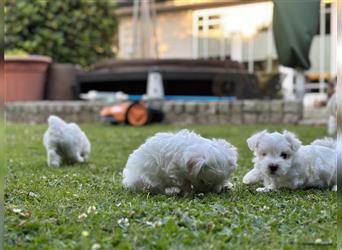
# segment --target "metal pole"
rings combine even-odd
[[[282,91],[284,100],[295,100],[294,88],[294,80],[295,82],[294,76],[295,70],[292,68],[279,65],[279,73],[283,74],[285,77],[282,82],[281,84],[282,86]]]
[[[225,56],[226,52],[226,42],[224,26],[223,15],[221,15],[220,18],[220,34],[221,32],[220,41],[220,58],[221,60],[225,60],[226,54]]]
[[[203,17],[203,34],[204,38],[203,43],[203,56],[206,60],[208,58],[208,54],[209,54],[208,50],[209,50],[208,46],[208,42],[209,36],[208,38],[209,33],[208,30],[209,32],[208,21],[208,16],[206,15],[204,16]]]
[[[222,27],[221,25],[221,30],[220,45],[220,58],[221,60],[225,60],[225,49],[226,51],[225,44],[225,37],[224,32]]]
[[[267,69],[267,73],[271,73],[272,71],[272,66],[273,68],[272,61],[272,47],[273,43],[272,34],[273,28],[271,23],[267,30]]]
[[[239,33],[233,33],[232,36],[231,56],[231,59],[234,60],[239,61],[237,62],[242,62],[242,42],[241,37]]]
[[[319,74],[319,92],[322,93],[324,92],[324,80],[325,62],[324,64],[325,58],[325,40],[324,42],[325,36],[325,5],[323,1],[321,1],[320,8],[320,36],[319,34],[320,48]]]
[[[248,70],[251,74],[254,70],[254,41],[253,37],[251,37],[248,42]]]
[[[193,59],[197,59],[198,57],[198,25],[198,15],[196,14],[195,13],[193,17],[193,21],[192,34],[193,32],[192,43],[193,47],[192,48],[192,55]]]
[[[158,48],[159,46],[159,42],[157,30],[157,15],[155,5],[155,0],[151,0],[151,12],[153,31],[154,43],[154,47],[156,58],[159,58],[159,52]]]
[[[131,58],[133,58],[137,56],[137,50],[138,36],[137,31],[138,33],[138,27],[139,9],[139,0],[134,0],[133,12],[132,29],[132,45],[131,54]]]
[[[305,77],[304,70],[300,69],[296,69],[295,71],[296,85],[296,96],[297,100],[303,101],[303,100],[305,93]]]
[[[142,18],[141,25],[142,23],[142,28],[144,28],[144,32],[141,28],[142,40],[142,44],[141,48],[142,54],[142,58],[148,58],[150,55],[150,40],[151,34],[150,29],[149,6],[149,2],[147,1],[142,1],[141,4],[141,12]]]
[[[330,53],[331,57],[331,77],[335,77],[337,74],[337,50],[337,5],[336,1],[332,1],[331,6],[331,17],[330,21],[331,27],[331,51]]]

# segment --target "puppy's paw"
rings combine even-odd
[[[48,166],[51,167],[60,167],[60,162],[58,161],[50,161],[49,163],[48,161]]]
[[[166,188],[165,190],[165,194],[168,195],[180,194],[181,190],[179,187],[169,187],[171,188]]]
[[[234,191],[234,185],[230,182],[226,182],[223,187],[223,191]]]
[[[47,162],[49,167],[58,167],[60,166],[62,161],[60,156],[57,154],[55,150],[50,150],[52,149],[48,150],[48,158]]]
[[[247,185],[252,184],[252,182],[249,177],[250,176],[245,175],[243,178],[242,182]]]
[[[264,187],[262,188],[257,188],[256,191],[259,192],[265,192],[263,193],[268,192],[272,191],[271,190],[270,188]]]
[[[259,171],[255,168],[254,168],[248,172],[243,178],[243,183],[247,185],[252,185],[262,181],[263,180],[262,176]]]
[[[331,190],[335,192],[337,192],[337,185],[334,185]]]

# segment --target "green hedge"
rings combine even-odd
[[[5,51],[22,50],[30,54],[36,54],[47,55],[51,57],[57,62],[63,62],[76,63],[85,66],[89,65],[100,59],[115,56],[112,50],[117,26],[117,21],[114,12],[114,0],[10,0],[6,0],[5,5]]]

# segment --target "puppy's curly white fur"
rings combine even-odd
[[[158,133],[150,138],[130,155],[126,165],[123,171],[123,185],[128,188],[134,191],[147,191],[153,193],[172,194],[187,193],[192,190],[196,192],[221,192],[223,187],[231,187],[228,178],[237,167],[237,151],[235,147],[223,139],[206,139],[195,133],[187,130],[182,130],[176,133]]]
[[[65,164],[82,163],[86,161],[90,153],[91,149],[91,145],[87,137],[84,132],[80,129],[78,125],[74,123],[67,123],[58,117],[51,115],[48,119],[48,128],[44,135],[43,142],[47,152],[47,162],[49,166],[56,167],[60,166],[61,164]]]
[[[277,132],[270,133],[265,130],[252,136],[247,140],[247,144],[254,154],[254,168],[245,175],[242,181],[246,184],[255,184],[259,182],[263,182],[264,188],[258,188],[257,191],[264,192],[280,188],[299,189],[308,187],[325,188],[329,187],[335,190],[337,189],[336,182],[336,176],[337,168],[335,144],[334,140],[328,138],[314,141],[311,145],[301,145],[301,141],[291,132],[285,131],[282,134]]]

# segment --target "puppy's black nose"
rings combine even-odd
[[[271,164],[273,165],[269,165],[269,167],[271,174],[275,173],[277,170],[279,166],[277,165],[275,165]]]

